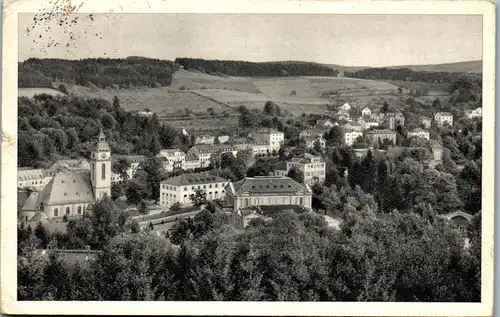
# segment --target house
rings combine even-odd
[[[330,129],[329,128],[325,129],[313,128],[315,129],[308,129],[304,130],[299,133],[299,138],[304,138],[313,136],[318,137],[323,137],[324,134],[328,132],[329,132]]]
[[[440,112],[436,113],[434,118],[435,118],[436,125],[439,127],[443,127],[446,124],[453,126],[453,116],[451,113],[447,112]]]
[[[223,144],[229,141],[229,136],[225,135],[221,136],[217,136],[217,137],[209,135],[204,135],[202,136],[197,136],[195,139],[195,144],[215,144],[215,140],[217,139],[219,144]]]
[[[161,157],[165,158],[164,168],[166,172],[171,172],[175,170],[185,170],[186,168],[186,164],[185,159],[186,155],[182,150],[178,149],[162,149],[157,156],[157,157]]]
[[[391,140],[395,145],[396,143],[396,132],[390,130],[384,129],[376,129],[365,132],[366,139],[371,143],[374,144],[377,142],[383,142],[386,140],[390,142]]]
[[[279,151],[280,148],[284,141],[284,133],[271,128],[267,128],[263,129],[259,129],[254,132],[252,132],[252,138],[257,141],[268,141],[270,146],[270,151]]]
[[[362,116],[364,117],[368,117],[372,115],[372,112],[370,108],[366,107],[361,111]]]
[[[224,153],[232,153],[235,157],[238,151],[236,147],[232,145],[221,144],[215,145],[204,144],[202,145],[196,145],[191,148],[186,155],[186,168],[188,169],[187,159],[187,155],[190,155],[190,162],[189,166],[196,165],[190,163],[195,160],[196,157],[199,162],[199,167],[208,167],[211,162],[212,155],[221,155]]]
[[[29,167],[20,167],[17,172],[18,182],[17,184],[18,188],[28,188],[37,191],[42,190],[55,174],[55,170],[43,169],[36,169]]]
[[[353,130],[344,132],[344,141],[345,145],[350,146],[352,146],[358,138],[363,136],[363,133],[358,131],[351,131]]]
[[[473,110],[468,110],[465,112],[466,116],[470,119],[481,118],[482,116],[482,108],[480,107]]]
[[[342,126],[345,130],[349,130],[356,131],[360,132],[364,130],[364,129],[363,125],[350,121],[352,122],[348,122]]]
[[[429,129],[431,127],[431,123],[432,123],[431,119],[426,117],[422,117],[421,119],[421,123],[424,127],[425,129]]]
[[[370,118],[366,118],[360,117],[360,118],[358,121],[358,122],[361,126],[363,131],[366,130],[379,126],[379,122],[375,120]]]
[[[326,148],[326,140],[321,136],[308,136],[302,139],[304,139],[305,140],[306,146],[309,149],[313,149],[316,145],[316,143],[319,143],[320,148],[322,149]]]
[[[306,152],[302,157],[295,157],[290,160],[286,162],[286,167],[287,173],[294,167],[299,171],[302,177],[304,184],[311,185],[315,183],[323,183],[325,179],[326,173],[326,164],[320,156],[314,156]]]
[[[430,136],[429,131],[419,128],[417,128],[407,133],[407,136],[408,138],[415,137],[424,139],[429,140]]]
[[[270,154],[271,153],[271,149],[270,145],[268,141],[253,141],[250,145],[251,153],[253,157],[256,157]]]
[[[91,170],[75,170],[56,174],[40,192],[32,192],[25,204],[22,208],[20,218],[25,221],[30,221],[30,217],[35,217],[39,214],[50,219],[59,218],[65,216],[73,216],[82,215],[89,210],[96,201],[106,196],[111,197],[111,153],[108,142],[106,142],[104,133],[101,131],[99,135],[97,144],[92,151],[90,160]]]
[[[335,124],[330,121],[331,120],[325,119],[319,119],[316,121],[316,125],[313,127],[316,129],[324,130],[326,129],[328,130],[332,128]]]
[[[148,157],[143,155],[111,155],[111,159],[112,165],[116,162],[120,160],[125,160],[131,164],[127,170],[127,179],[133,178],[138,169],[140,164],[148,159]],[[112,184],[121,183],[124,181],[123,176],[112,171],[111,180]]]
[[[298,206],[305,209],[311,209],[312,193],[308,185],[303,185],[288,177],[264,176],[258,177],[246,177],[236,182],[231,182],[225,187],[226,191],[226,196],[224,202],[219,208],[224,211],[238,212],[250,207],[261,206]]]
[[[341,110],[347,111],[351,110],[351,107],[347,102],[345,103],[340,107],[338,108]]]
[[[207,200],[213,200],[223,198],[225,195],[225,191],[224,187],[227,185],[228,181],[218,176],[213,175],[207,172],[202,173],[195,173],[185,174],[167,179],[160,182],[160,206],[168,207],[177,202],[183,205],[191,205],[190,195],[195,193],[196,190],[202,190],[205,192]]]
[[[137,112],[138,115],[144,117],[150,117],[154,115],[154,112],[148,111],[141,111]]]
[[[397,112],[399,113],[387,113],[385,117],[386,122],[388,123],[389,129],[393,130],[399,125],[404,127],[405,119],[403,115],[404,114]]]

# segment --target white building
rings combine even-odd
[[[316,129],[324,129],[328,130],[337,124],[331,122],[330,120],[326,119],[319,119],[316,121],[316,125],[313,127]]]
[[[209,200],[222,199],[225,195],[225,186],[227,185],[228,181],[220,177],[205,172],[203,173],[197,173],[185,174],[167,179],[160,182],[160,206],[168,207],[177,202],[185,206],[193,205],[190,199],[190,195],[195,194],[195,191],[199,189],[204,191],[206,195],[206,199]]]
[[[361,111],[363,117],[367,117],[371,116],[372,112],[370,108],[366,107]]]
[[[363,124],[362,126],[361,124],[354,122],[349,122],[342,126],[346,130],[351,130],[360,132],[364,130]]]
[[[306,146],[309,150],[310,149],[314,148],[317,142],[319,143],[321,149],[325,149],[326,147],[326,143],[325,139],[321,136],[309,136],[302,138],[305,140]]]
[[[343,104],[339,109],[346,111],[348,111],[352,108],[351,107],[347,102]]]
[[[363,133],[358,131],[346,131],[344,134],[344,141],[345,145],[352,146],[356,140],[358,138],[363,136]]]
[[[255,141],[250,144],[250,146],[251,152],[253,157],[267,155],[270,153],[272,153],[271,148],[268,141]]]
[[[164,167],[166,172],[171,172],[175,170],[185,170],[186,168],[186,158],[185,160],[186,155],[182,150],[178,149],[165,149],[160,151],[157,157],[163,157],[165,158],[165,162]]]
[[[378,121],[371,119],[366,119],[365,121],[364,119],[363,130],[370,130],[368,129],[379,127],[379,125],[380,125]]]
[[[409,132],[408,132],[407,136],[408,138],[415,137],[422,138],[428,140],[430,139],[430,136],[429,131],[419,128],[417,128],[413,130]]]
[[[132,179],[137,171],[139,167],[140,163],[141,163],[147,160],[148,158],[147,156],[139,155],[112,155],[111,158],[112,163],[117,161],[121,159],[127,160],[130,164],[129,168],[127,170],[127,179]],[[124,181],[122,175],[112,172],[111,177],[111,181],[113,184],[120,183]]]
[[[468,110],[466,111],[466,115],[469,119],[480,118],[482,117],[482,109],[480,106],[479,108],[472,110]]]
[[[287,172],[289,172],[292,167],[295,167],[301,173],[304,184],[311,185],[317,182],[319,183],[323,183],[325,179],[326,173],[326,164],[320,156],[314,156],[310,154],[306,153],[303,157],[296,157],[292,159],[286,163]]]
[[[451,113],[447,112],[439,112],[435,114],[435,121],[437,126],[440,127],[444,126],[445,122],[446,123],[451,126],[453,125],[453,116]]]
[[[263,141],[268,141],[270,146],[270,150],[272,151],[274,150],[279,151],[280,148],[284,141],[284,133],[270,128],[266,128],[264,129],[260,129],[252,133],[252,136],[254,140]]]
[[[431,127],[432,121],[432,120],[426,117],[422,117],[421,119],[421,123],[424,127],[425,129],[429,129]]]
[[[236,156],[238,151],[235,146],[230,145],[226,145],[220,144],[218,145],[196,145],[191,148],[188,152],[186,156],[186,168],[189,169],[197,163],[193,163],[196,159],[200,162],[198,167],[204,168],[209,166],[211,162],[212,155],[221,155],[229,152]],[[189,156],[189,165],[188,162],[188,154]]]

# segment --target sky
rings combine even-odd
[[[51,17],[29,14],[19,14],[19,61],[33,57],[74,59],[104,57],[115,58],[138,56],[171,60],[182,57],[228,60],[242,60],[255,62],[293,60],[352,66],[387,66],[433,64],[477,60],[482,60],[482,17],[467,15],[363,15],[261,14],[128,14],[79,14]]]

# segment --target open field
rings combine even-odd
[[[206,112],[208,108],[213,108],[215,112],[220,112],[230,109],[217,102],[211,100],[187,90],[176,90],[168,87],[154,88],[118,89],[110,89],[91,88],[82,86],[68,85],[68,90],[72,93],[76,95],[88,98],[93,98],[97,97],[112,101],[115,95],[119,98],[121,106],[127,111],[136,110],[142,110],[147,107],[152,111],[158,113],[159,116],[167,114],[177,114],[187,108],[195,112]]]
[[[58,96],[56,95],[65,96],[65,94],[55,89],[45,88],[18,88],[18,97],[26,97],[31,98],[35,95],[43,94],[47,94],[53,96]]]
[[[250,79],[241,77],[223,76],[214,76],[198,72],[180,70],[173,73],[172,83],[170,87],[176,89],[181,89],[182,86],[186,89],[222,89],[255,93],[261,93]]]

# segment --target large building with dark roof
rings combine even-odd
[[[236,182],[231,182],[225,187],[226,193],[224,205],[225,210],[229,210],[235,212],[254,206],[299,206],[307,209],[311,209],[312,193],[310,187],[299,183],[288,177],[263,176],[259,177],[247,177]]]
[[[183,205],[191,205],[190,195],[195,194],[196,190],[203,190],[206,194],[207,200],[214,200],[223,198],[225,194],[225,187],[228,183],[228,180],[218,176],[205,172],[202,173],[197,173],[185,174],[167,179],[160,182],[160,205],[168,207],[177,202]]]

